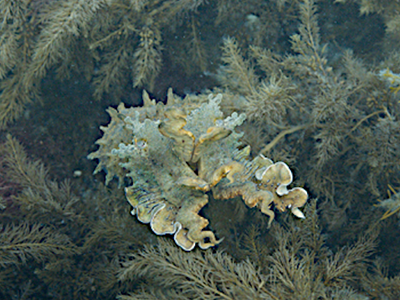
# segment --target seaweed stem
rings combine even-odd
[[[260,154],[263,154],[267,152],[275,146],[281,139],[287,135],[306,128],[310,125],[307,124],[305,124],[301,125],[295,126],[280,132],[273,140],[260,151]]]

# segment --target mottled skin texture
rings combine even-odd
[[[209,202],[207,192],[211,192],[215,199],[230,199],[240,195],[248,207],[257,207],[268,216],[270,225],[274,218],[274,213],[271,209],[272,203],[280,212],[290,208],[297,217],[304,217],[298,208],[304,205],[307,199],[307,193],[301,188],[287,190],[286,186],[292,182],[292,175],[287,165],[281,162],[275,163],[261,155],[250,160],[250,148],[246,147],[239,151],[241,134],[236,133],[234,129],[244,121],[245,117],[235,113],[224,119],[219,108],[221,95],[214,97],[210,96],[207,103],[192,105],[189,98],[184,101],[169,100],[167,105],[161,105],[147,99],[143,108],[130,109],[120,106],[117,110],[109,110],[112,120],[109,126],[102,128],[105,133],[103,138],[98,141],[100,148],[97,152],[90,154],[90,158],[98,158],[100,162],[96,172],[101,168],[111,171],[108,177],[125,173],[132,181],[132,185],[126,188],[126,197],[133,208],[132,212],[142,223],[149,223],[154,233],[159,235],[173,234],[175,242],[186,251],[192,250],[196,244],[205,249],[213,246],[220,242],[210,230],[205,230],[210,221],[199,215],[199,211]]]

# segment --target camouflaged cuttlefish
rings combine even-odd
[[[287,189],[292,180],[292,174],[288,166],[282,162],[275,163],[261,155],[251,160],[249,145],[239,150],[241,134],[233,130],[245,120],[245,115],[235,113],[225,118],[220,110],[221,95],[210,95],[207,102],[201,101],[194,103],[188,99],[180,100],[170,94],[166,105],[152,101],[144,93],[144,107],[126,109],[122,104],[116,109],[108,109],[112,119],[108,127],[103,127],[104,135],[98,142],[100,149],[88,156],[92,159],[96,158],[100,160],[95,172],[105,169],[107,173],[107,182],[115,176],[121,177],[126,176],[132,178],[132,185],[126,188],[126,197],[133,208],[132,212],[141,222],[150,224],[152,231],[158,235],[172,234],[177,245],[189,252],[197,244],[204,250],[219,243],[212,231],[205,229],[210,222],[197,213],[208,203],[208,191],[217,199],[229,199],[240,195],[248,207],[258,207],[262,212],[270,217],[269,226],[274,218],[274,213],[271,209],[272,204],[281,212],[289,208],[296,217],[305,218],[300,209],[307,201],[307,192],[302,188]]]

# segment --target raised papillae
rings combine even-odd
[[[90,159],[99,159],[99,164],[94,173],[105,170],[107,183],[116,176],[122,184],[124,176],[131,178],[132,184],[125,188],[127,200],[133,207],[132,213],[143,223],[149,223],[153,232],[158,235],[172,234],[177,245],[188,252],[198,244],[200,248],[206,249],[219,243],[213,232],[206,229],[209,221],[197,213],[209,202],[209,193],[216,199],[228,199],[240,196],[248,207],[257,207],[265,214],[269,216],[269,226],[274,218],[274,212],[270,209],[273,204],[278,211],[291,210],[293,214],[300,218],[305,218],[300,209],[307,201],[307,192],[302,188],[287,189],[292,181],[292,172],[284,162],[275,162],[261,155],[250,159],[250,146],[244,147],[239,140],[243,134],[235,132],[235,127],[243,123],[246,115],[234,113],[225,119],[220,109],[222,95],[210,96],[206,99],[186,97],[182,100],[170,93],[166,104],[156,103],[144,93],[144,107],[127,108],[121,103],[116,110],[111,107],[108,111],[111,117],[111,123],[106,127],[101,127],[105,134],[96,143],[101,146],[97,151],[89,155]]]

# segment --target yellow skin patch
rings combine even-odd
[[[213,175],[212,178],[210,186],[212,187],[219,183],[222,178],[226,177],[229,181],[229,183],[233,183],[234,181],[234,175],[238,173],[239,172],[243,171],[244,167],[241,163],[234,161],[233,161],[228,164],[222,166],[215,170]]]

